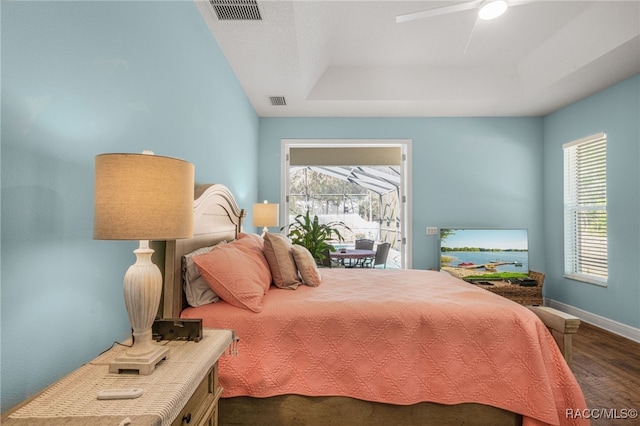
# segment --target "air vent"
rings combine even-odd
[[[219,20],[262,20],[258,5],[256,0],[210,0]]]
[[[285,97],[281,96],[272,96],[271,95],[270,100],[272,106],[285,106],[286,104],[286,102]]]

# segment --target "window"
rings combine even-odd
[[[564,157],[564,249],[565,277],[595,284],[606,285],[608,275],[607,232],[606,150],[606,135],[602,133],[563,145]]]

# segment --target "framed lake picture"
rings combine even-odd
[[[481,276],[488,279],[501,279],[522,278],[527,277],[529,272],[528,257],[528,229],[507,229],[451,228],[440,228],[440,268],[460,278],[476,277]]]

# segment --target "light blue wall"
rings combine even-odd
[[[1,294],[1,407],[4,411],[107,349],[113,341],[127,338],[129,326],[122,295],[122,279],[126,270],[134,261],[134,242],[92,241],[94,155],[106,152],[139,152],[148,148],[160,155],[180,157],[195,163],[197,181],[227,184],[244,207],[257,200],[257,158],[258,118],[193,2],[2,2],[1,16],[2,65],[1,168],[2,223]]]
[[[544,121],[544,198],[546,274],[546,296],[597,315],[635,327],[640,327],[640,74],[547,116]],[[563,275],[563,157],[562,144],[594,134],[604,131],[607,135],[607,171],[609,279],[607,288],[565,279]]]
[[[437,266],[437,238],[425,235],[426,226],[511,227],[529,228],[530,238],[530,265],[533,270],[544,270],[542,203],[542,175],[543,133],[542,118],[260,118],[259,199],[280,200],[281,159],[280,154],[281,139],[412,139],[413,267],[419,269],[429,269]]]
[[[126,269],[133,261],[134,243],[92,240],[93,156],[105,152],[153,150],[159,154],[184,158],[196,164],[196,181],[226,183],[236,195],[244,207],[260,199],[280,199],[280,139],[285,138],[404,138],[413,140],[413,266],[424,269],[436,266],[437,241],[423,232],[427,226],[527,227],[530,232],[531,268],[547,272],[546,296],[633,326],[640,326],[639,242],[640,158],[640,77],[636,77],[544,118],[257,118],[226,61],[191,0],[180,2],[1,2],[2,69],[1,151],[2,223],[0,360],[2,411],[79,366],[129,333],[120,284]],[[610,286],[606,289],[562,280],[561,143],[601,131],[609,133],[610,252],[612,256]]]

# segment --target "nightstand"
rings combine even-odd
[[[217,404],[223,389],[218,386],[217,362],[233,341],[233,331],[227,330],[203,329],[203,337],[199,342],[185,341],[159,342],[170,348],[168,359],[159,364],[151,375],[123,374],[109,373],[109,363],[127,348],[118,345],[54,384],[29,401],[10,413],[3,415],[2,424],[7,426],[100,425],[114,425],[175,426],[180,425],[217,426]],[[143,395],[135,399],[97,400],[97,392],[101,390],[139,388],[143,389]],[[128,418],[131,422],[123,423]]]

